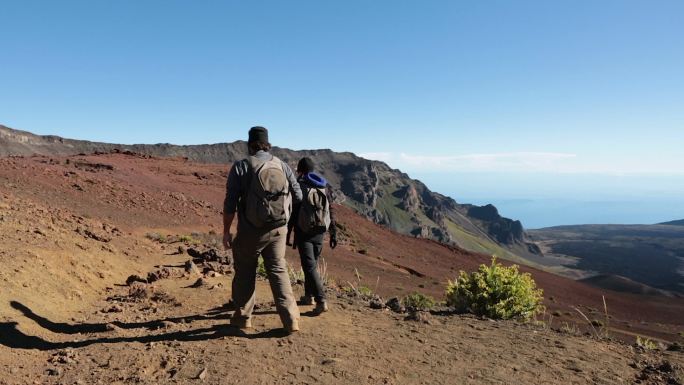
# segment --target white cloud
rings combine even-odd
[[[369,152],[365,153],[359,154],[360,157],[367,159],[381,161],[387,163],[391,163],[394,159],[393,154],[389,152]]]
[[[684,162],[680,159],[646,159],[634,157],[622,159],[600,155],[586,157],[571,153],[545,152],[515,152],[450,155],[446,156],[438,155],[421,155],[402,153],[380,152],[359,154],[364,158],[383,161],[393,167],[409,172],[424,172],[428,171],[447,172],[489,172],[522,173],[593,174],[628,175],[684,175]]]
[[[472,154],[445,156],[417,155],[402,153],[396,154],[385,152],[360,154],[364,158],[383,161],[393,167],[404,168],[408,170],[424,170],[428,169],[438,171],[485,172],[491,171],[502,172],[537,172],[552,171],[565,161],[575,158],[576,154],[560,153],[534,152],[497,153],[487,154]]]

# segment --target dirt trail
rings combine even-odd
[[[97,301],[78,322],[69,321],[68,314],[50,319],[34,311],[26,304],[13,303],[11,317],[19,324],[3,323],[0,332],[0,383],[15,384],[135,384],[182,383],[237,384],[454,384],[616,384],[631,383],[643,376],[646,366],[660,367],[666,362],[684,364],[681,353],[638,352],[632,347],[612,342],[603,342],[512,322],[494,322],[467,316],[431,316],[429,323],[404,320],[405,315],[371,309],[363,302],[342,298],[334,299],[331,312],[313,318],[310,307],[303,307],[302,332],[287,337],[280,328],[265,281],[259,283],[258,298],[261,305],[255,317],[254,330],[245,333],[227,326],[230,313],[223,308],[229,289],[188,288],[191,278],[164,280],[162,287],[182,304],[159,304],[150,312],[148,302],[133,303],[118,313],[91,313],[96,309],[111,306],[108,301]],[[658,381],[679,374],[657,371]],[[218,280],[228,287],[229,276]],[[125,294],[126,288],[116,288],[121,294]]]

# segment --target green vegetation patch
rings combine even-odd
[[[455,281],[448,283],[446,291],[447,304],[454,307],[459,311],[465,311],[495,319],[517,319],[526,321],[541,313],[545,309],[542,304],[543,294],[542,289],[537,289],[536,284],[529,273],[520,273],[517,265],[506,267],[500,264],[493,258],[490,266],[482,264],[476,271],[469,274],[463,271]]]
[[[409,309],[424,311],[429,310],[434,307],[436,303],[435,299],[429,296],[425,295],[421,293],[415,292],[403,298],[402,302],[405,307]]]

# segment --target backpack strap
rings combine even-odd
[[[264,163],[254,156],[249,156],[242,160],[246,166],[246,172],[243,179],[241,195],[241,201],[244,203],[246,201],[247,195],[251,186],[252,180],[258,167]]]
[[[255,156],[250,156],[244,160],[247,166],[247,173],[245,174],[246,180],[246,186],[250,186],[252,181],[253,176],[255,175],[257,170],[267,162],[259,159]]]

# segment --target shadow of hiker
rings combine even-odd
[[[0,345],[15,349],[33,349],[42,351],[71,348],[80,348],[96,344],[108,344],[132,342],[146,343],[172,341],[185,342],[210,340],[230,336],[249,339],[272,338],[282,338],[289,334],[283,329],[276,329],[254,334],[248,334],[239,329],[224,325],[186,331],[182,331],[150,335],[127,337],[100,338],[88,340],[60,342],[51,342],[36,336],[31,336],[24,333],[17,328],[18,323],[14,322],[0,323]]]
[[[67,334],[79,334],[108,332],[107,325],[109,324],[114,325],[122,329],[130,329],[145,328],[155,330],[164,326],[164,322],[185,323],[189,323],[201,320],[227,320],[232,317],[226,312],[229,311],[229,307],[225,306],[216,308],[210,310],[204,315],[197,315],[177,317],[172,317],[151,321],[127,323],[119,321],[114,321],[107,323],[92,323],[74,324],[54,322],[42,316],[38,315],[25,305],[17,301],[10,301],[10,306],[38,324],[40,326],[54,333]]]

